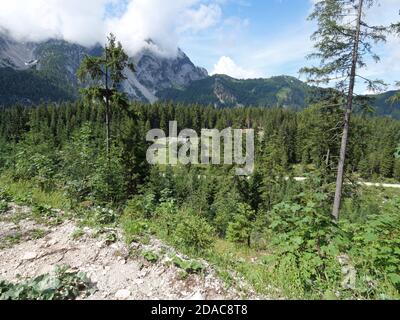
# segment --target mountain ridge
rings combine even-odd
[[[145,48],[130,58],[136,66],[136,73],[126,71],[127,78],[122,85],[123,90],[127,93],[130,99],[152,103],[170,101],[189,104],[211,105],[217,108],[226,108],[251,106],[260,107],[277,107],[290,108],[298,110],[305,108],[310,102],[310,98],[318,97],[324,89],[312,86],[294,77],[284,75],[267,78],[240,80],[224,75],[215,75],[209,76],[207,70],[196,66],[182,50],[178,49],[176,57],[164,57],[151,48],[157,45],[152,41],[148,40],[149,46]],[[5,34],[0,33],[0,104],[5,106],[19,103],[32,105],[42,102],[55,102],[76,100],[79,96],[79,82],[76,76],[76,71],[85,55],[101,55],[103,48],[99,45],[88,48],[61,40],[51,39],[40,43],[28,42],[17,42]],[[400,119],[400,103],[390,105],[387,100],[399,91],[389,91],[373,96],[375,100],[373,104],[376,110],[376,114]]]
[[[72,100],[78,98],[79,84],[76,74],[78,68],[85,55],[101,55],[103,48],[99,45],[90,48],[60,40],[51,39],[40,43],[26,42],[18,42],[5,35],[0,36],[0,88],[0,104],[6,105],[21,102],[34,104],[44,100],[55,101],[53,94],[45,95],[39,100],[34,93],[22,95],[29,90],[20,89],[13,82],[18,79],[24,78],[24,86],[32,86],[32,91],[45,91],[42,87],[55,86],[61,91],[60,100],[65,99],[67,95]],[[145,48],[131,58],[136,65],[136,73],[127,72],[127,79],[122,86],[131,99],[154,103],[157,99],[155,95],[158,90],[173,87],[181,88],[196,80],[202,79],[208,76],[207,70],[195,66],[183,51],[179,49],[175,58],[163,57],[153,50]]]

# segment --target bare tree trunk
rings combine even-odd
[[[342,203],[342,195],[344,175],[345,166],[347,149],[350,126],[350,123],[353,105],[353,99],[355,83],[357,63],[358,63],[358,55],[360,38],[361,28],[361,22],[363,10],[363,4],[364,0],[359,0],[358,13],[356,32],[353,53],[352,60],[352,64],[350,76],[350,81],[348,94],[348,98],[344,122],[344,128],[341,145],[340,156],[338,167],[337,181],[336,186],[336,190],[334,204],[332,214],[337,221],[339,219],[341,203]]]
[[[107,156],[109,159],[110,153],[110,143],[111,137],[110,130],[111,132],[110,123],[110,111],[109,100],[107,97],[106,106],[106,148]]]
[[[110,156],[110,143],[111,138],[110,117],[110,106],[109,95],[108,74],[108,65],[107,67],[108,59],[108,54],[107,45],[105,46],[106,54],[105,52],[106,58],[105,77],[106,97],[106,147],[107,157],[109,160]]]

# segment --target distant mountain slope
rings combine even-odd
[[[7,68],[0,69],[0,105],[12,105],[17,103],[28,104],[35,104],[48,101],[71,101],[76,97],[41,73],[34,70],[29,70],[17,71],[9,67]]]
[[[375,99],[374,104],[374,106],[376,110],[377,115],[384,116],[388,116],[392,117],[396,119],[400,119],[400,102],[395,103],[393,104],[388,101],[390,98],[399,93],[400,93],[400,91],[389,91],[384,93],[371,96]]]
[[[202,80],[194,82],[186,88],[182,89],[172,88],[163,90],[158,93],[158,97],[162,100],[171,100],[186,103],[196,103],[210,105],[217,107],[254,106],[277,106],[297,108],[304,108],[306,105],[306,98],[312,88],[306,84],[295,78],[287,76],[281,76],[264,79],[238,80],[224,75],[215,75]]]
[[[325,94],[326,89],[310,86],[294,77],[284,76],[278,76],[266,79],[259,79],[239,80],[223,75],[215,75],[205,79],[193,82],[186,88],[171,88],[159,91],[157,95],[160,100],[165,101],[174,101],[184,103],[196,103],[204,105],[212,105],[219,108],[230,107],[255,106],[258,107],[280,107],[296,109],[302,109]],[[399,91],[390,91],[382,94],[370,96],[372,99],[371,103],[376,110],[377,115],[389,116],[400,119],[400,103],[390,104],[387,100]]]

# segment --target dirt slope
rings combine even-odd
[[[178,256],[186,258],[156,239],[152,239],[149,244],[145,245],[136,243],[129,247],[123,242],[122,236],[118,230],[109,230],[118,237],[114,243],[110,243],[106,236],[95,236],[95,231],[88,228],[83,229],[78,239],[74,239],[77,228],[75,223],[70,221],[54,227],[40,225],[28,219],[16,219],[21,213],[29,216],[29,208],[19,206],[12,204],[9,211],[1,216],[0,227],[0,279],[14,282],[52,272],[56,266],[69,266],[74,269],[85,272],[99,290],[87,299],[127,299],[143,300],[150,299],[158,300],[183,299],[203,300],[226,299],[255,298],[254,294],[239,281],[236,289],[226,288],[224,284],[217,276],[213,269],[204,262],[206,269],[203,275],[194,274],[185,279],[181,277],[181,271],[171,263],[171,256]],[[131,253],[144,251],[157,253],[160,257],[158,263],[151,263],[137,255]]]

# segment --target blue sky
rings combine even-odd
[[[310,0],[239,0],[237,1],[228,1],[222,8],[223,16],[219,24],[215,27],[196,34],[182,37],[180,45],[196,63],[205,67],[211,72],[221,57],[228,57],[238,64],[238,67],[244,69],[244,77],[247,74],[257,76],[268,76],[280,74],[286,74],[295,75],[304,62],[305,48],[309,48],[309,37],[312,31],[311,23],[307,22],[307,17],[310,11]],[[290,43],[297,47],[302,47],[301,42],[304,42],[304,47],[298,52],[286,52],[291,49]],[[235,76],[241,75],[240,70]]]
[[[188,54],[196,64],[206,67],[210,73],[226,73],[239,78],[266,77],[283,74],[297,76],[300,68],[311,63],[304,57],[313,50],[310,37],[316,27],[314,23],[306,20],[313,7],[312,0],[227,0],[220,3],[222,12],[220,20],[216,25],[195,34],[183,35],[179,44]],[[368,77],[383,79],[393,88],[394,81],[400,78],[400,39],[389,39],[388,44],[376,46],[376,50],[382,56],[382,62],[378,64],[370,61],[368,69],[363,71]],[[399,20],[400,0],[384,0],[379,7],[368,13],[370,20],[377,23],[386,23]],[[358,91],[366,91],[366,86],[359,82]]]

